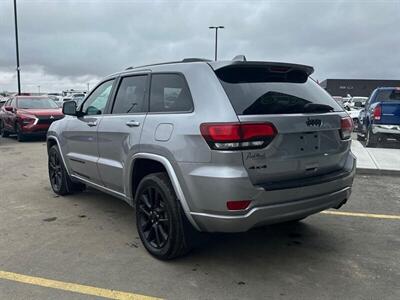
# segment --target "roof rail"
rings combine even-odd
[[[185,63],[186,62],[209,62],[212,60],[201,58],[185,58],[181,61]]]
[[[241,61],[246,62],[247,60],[245,56],[246,55],[237,55],[231,60],[234,61]]]
[[[185,63],[196,62],[209,62],[212,60],[201,58],[185,58],[181,61],[174,61],[158,63],[151,64],[139,66],[134,66],[136,67],[131,66],[126,68],[125,70],[129,70],[133,69],[146,67],[153,66],[169,64]]]

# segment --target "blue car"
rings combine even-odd
[[[367,147],[375,147],[389,138],[400,141],[400,87],[381,87],[374,90],[365,105],[365,108],[360,113],[358,128],[359,134],[358,132],[359,138],[365,138]]]

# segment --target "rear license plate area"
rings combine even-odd
[[[320,152],[320,136],[319,132],[305,132],[307,133],[302,133],[298,134],[297,139],[296,146],[297,144],[297,151],[300,155],[307,154],[317,153]]]

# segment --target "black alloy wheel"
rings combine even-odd
[[[170,217],[166,208],[162,193],[158,187],[154,186],[150,186],[144,190],[140,196],[138,210],[140,229],[148,243],[156,249],[160,249],[165,246],[169,238],[170,232]]]
[[[50,183],[53,190],[56,194],[63,196],[74,192],[78,192],[82,191],[87,187],[83,184],[78,182],[73,182],[68,174],[66,170],[60,153],[57,145],[53,145],[48,152],[48,171]]]
[[[170,180],[166,173],[161,172],[147,175],[141,180],[135,193],[136,213],[136,222],[137,228],[141,241],[148,252],[155,257],[162,260],[167,260],[184,255],[191,250],[194,245],[193,241],[197,239],[198,233],[188,221],[181,207]]]
[[[57,152],[52,150],[49,154],[49,158],[48,167],[49,172],[50,182],[54,191],[58,192],[61,190],[63,178],[63,173],[61,161]]]

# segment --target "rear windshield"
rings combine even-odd
[[[377,92],[377,95],[376,99],[377,102],[381,101],[396,100],[400,100],[400,89],[395,89],[391,90],[381,90]]]
[[[19,98],[17,101],[17,107],[23,109],[48,109],[59,108],[57,104],[51,99],[49,98]]]
[[[238,115],[271,114],[321,113],[339,111],[344,111],[341,107],[330,95],[311,79],[306,76],[271,76],[271,74],[260,76],[260,68],[254,68],[256,69],[253,73],[248,69],[244,72],[240,70],[232,68],[231,70],[215,71],[234,109]]]

